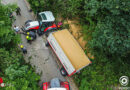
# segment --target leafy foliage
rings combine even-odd
[[[91,72],[88,68],[88,70],[86,70],[86,76],[94,78],[91,81],[87,79],[85,79],[91,83],[91,85],[88,83],[82,85],[79,83],[82,87],[81,87],[83,90],[83,86],[88,86],[87,88],[92,89],[90,88],[100,89],[104,89],[107,87],[108,89],[112,87],[113,86],[118,86],[119,82],[119,78],[124,75],[129,76],[130,74],[129,70],[130,70],[129,66],[130,60],[129,62],[130,57],[128,56],[130,52],[129,53],[130,48],[130,44],[129,37],[130,33],[129,29],[130,25],[130,17],[129,19],[130,11],[129,13],[130,7],[128,7],[128,0],[122,1],[124,0],[111,0],[107,1],[91,0],[85,0],[86,5],[84,6],[86,17],[85,15],[85,20],[82,20],[83,22],[88,24],[89,25],[84,25],[83,23],[83,30],[84,38],[88,41],[87,46],[89,51],[94,54],[95,58],[95,62],[94,60],[93,63],[92,67],[88,67],[91,68]],[[97,73],[96,74],[95,78],[91,77],[94,76],[93,72]],[[95,87],[92,87],[93,83]],[[84,75],[80,75],[81,77]],[[93,81],[94,79],[95,81],[95,82]],[[102,77],[97,77],[100,76]]]
[[[83,0],[28,0],[31,5],[32,8],[35,13],[38,12],[44,11],[48,11],[48,10],[53,12],[55,15],[56,16],[60,15],[65,18],[69,18],[67,17],[71,18],[75,16],[80,14],[81,13],[82,5],[83,3],[84,5]]]
[[[129,16],[130,14],[128,11],[129,8],[126,6],[128,5],[127,1],[117,1],[119,0],[111,1],[102,1],[102,2],[94,0],[91,0],[86,2],[86,4],[87,4],[85,8],[87,12],[86,11],[87,16],[85,17],[90,17],[92,21],[90,22],[94,22],[96,24],[92,31],[91,28],[88,29],[90,29],[92,33],[91,34],[92,38],[89,46],[93,48],[98,48],[103,51],[106,55],[110,55],[114,54],[115,55],[119,55],[121,56],[128,52],[129,49],[130,51],[130,41],[128,40],[129,38],[130,18]],[[89,27],[92,27],[93,26],[91,23]]]
[[[2,77],[4,82],[6,85],[4,88],[0,87],[0,90],[38,90],[39,88],[37,83],[40,78],[40,76],[35,73],[34,72],[33,68],[32,68],[24,62],[23,56],[22,54],[17,47],[20,42],[20,36],[15,34],[11,27],[12,27],[12,25],[11,21],[9,17],[9,14],[15,10],[17,6],[15,5],[7,5],[9,6],[2,5],[0,2],[0,16],[1,14],[0,21],[0,77]]]
[[[38,90],[39,89],[37,85],[38,82],[37,82],[40,78],[40,76],[36,75],[31,68],[30,69],[27,65],[23,65],[19,67],[20,66],[14,65],[12,65],[6,69],[6,76],[10,78],[9,79],[12,81],[8,82],[8,81],[6,82],[12,84],[12,88],[13,87],[17,89],[25,89],[26,90],[31,89]],[[16,81],[15,82],[15,83],[12,82]]]
[[[14,30],[13,32],[11,27],[12,27],[11,21],[9,17],[9,14],[15,10],[16,6],[17,5],[13,5],[5,6],[1,4],[0,5],[0,12],[1,10],[0,15],[1,15],[0,20],[0,43],[1,41],[0,46],[1,48],[6,47],[6,49],[8,49],[16,46],[17,45],[15,44],[20,42],[20,39],[18,35],[15,35]]]
[[[3,62],[1,63],[0,64],[1,72],[3,72],[4,81],[6,85],[7,86],[1,89],[12,90],[13,87],[15,89],[13,90],[22,89],[20,88],[26,89],[32,90],[31,89],[37,90],[39,89],[37,84],[39,79],[40,79],[40,76],[36,75],[33,70],[32,68],[27,65],[24,64],[26,63],[22,60],[24,60],[22,54],[19,52],[14,52],[16,51],[10,52],[4,50],[6,49],[0,49],[0,56],[1,54],[0,62]],[[17,54],[18,53],[20,54]]]

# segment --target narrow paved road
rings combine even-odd
[[[51,80],[53,78],[57,77],[61,80],[63,81],[67,80],[60,74],[60,71],[55,59],[52,54],[51,50],[46,47],[45,45],[45,41],[44,36],[40,37],[37,34],[37,38],[34,42],[33,41],[31,45],[27,43],[27,42],[24,35],[21,35],[22,39],[22,44],[26,47],[28,51],[27,55],[25,55],[25,59],[27,63],[28,61],[32,66],[36,68],[36,73],[42,74],[41,75],[41,81],[39,83],[41,86],[42,82],[47,82]],[[28,9],[24,0],[3,0],[2,3],[7,4],[11,3],[15,3],[18,4],[18,5],[21,9],[21,16],[16,16],[16,22],[15,20],[14,25],[21,27],[23,26],[25,21],[29,20],[33,20],[34,18],[28,11]],[[72,89],[73,90],[78,90],[76,89]],[[69,80],[70,81],[68,78],[67,81]],[[70,87],[72,88],[74,86]],[[16,15],[15,12],[14,14]]]
[[[44,42],[42,37],[38,37],[37,35],[37,39],[33,42],[32,43],[31,45],[27,43],[24,35],[22,35],[22,40],[24,45],[26,46],[28,50],[28,54],[26,56],[26,61],[31,63],[31,65],[36,67],[36,72],[40,74],[41,73],[42,73],[41,78],[41,82],[49,81],[53,78],[57,77],[61,79],[61,80],[65,80],[64,77],[61,76],[59,69],[49,50],[45,45],[45,42]],[[18,0],[18,6],[21,8],[22,16],[18,16],[16,20],[17,20],[16,23],[16,25],[22,26],[26,20],[33,20],[33,18],[30,13],[29,13],[25,3],[24,0]]]

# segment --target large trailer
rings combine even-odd
[[[78,72],[82,69],[89,65],[91,62],[87,56],[85,54],[83,50],[78,43],[67,29],[65,29],[63,30],[54,32],[49,34],[49,37],[48,35],[47,40],[48,44],[45,45],[50,45],[53,50],[60,61],[63,67],[60,70],[62,75],[65,76],[67,75],[70,76],[77,72]]]

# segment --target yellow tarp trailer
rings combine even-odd
[[[48,37],[48,39],[47,37],[49,43],[54,51],[61,62],[63,66],[67,72],[69,76],[79,71],[83,68],[91,63],[91,62],[86,55],[83,50],[75,39],[67,29],[65,29],[63,30],[51,33]]]

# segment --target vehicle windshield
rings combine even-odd
[[[41,15],[42,19],[47,20],[47,18],[43,12]]]
[[[42,21],[39,21],[39,25],[41,26],[42,25]]]

